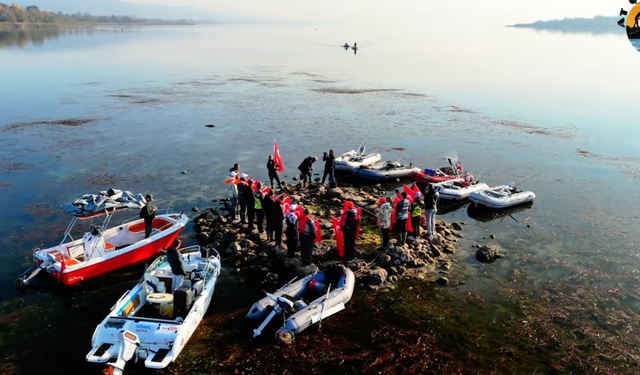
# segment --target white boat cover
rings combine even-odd
[[[112,208],[142,208],[145,204],[145,198],[140,194],[133,194],[130,192],[111,188],[107,191],[102,191],[98,194],[87,194],[76,200],[72,203],[61,204],[60,209],[64,212],[79,217],[91,215]]]

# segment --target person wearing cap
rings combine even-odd
[[[427,223],[427,235],[430,237],[434,235],[435,231],[435,218],[437,211],[437,206],[439,199],[439,193],[435,189],[433,184],[429,184],[425,196],[425,207]]]
[[[376,211],[376,215],[378,220],[378,224],[380,231],[382,246],[383,249],[387,249],[389,242],[389,229],[391,225],[391,219],[393,212],[392,206],[388,203],[386,198],[382,197],[379,202],[380,204],[379,208]]]
[[[263,233],[263,225],[265,214],[263,207],[264,194],[261,190],[262,186],[260,182],[256,183],[257,188],[254,193],[254,209],[257,225],[258,233],[261,234]]]
[[[324,185],[326,177],[329,176],[329,181],[330,187],[336,187],[337,185],[335,178],[335,158],[334,151],[330,150],[328,155],[325,151],[323,157],[323,161],[325,161],[324,171],[322,180],[321,184]]]
[[[272,189],[274,188],[273,183],[274,179],[276,181],[280,190],[282,190],[283,189],[280,181],[278,173],[278,168],[279,170],[280,166],[274,159],[273,156],[270,155],[268,159],[267,165],[268,172],[271,188]]]
[[[254,226],[255,212],[255,198],[253,186],[253,179],[246,182],[244,197],[245,201],[245,205],[247,213],[247,217],[248,221],[247,222],[249,231],[253,230]]]
[[[340,226],[343,232],[344,244],[344,261],[353,261],[355,254],[355,243],[357,234],[358,226],[360,222],[360,218],[353,202],[347,202],[344,213],[342,215],[340,222]]]
[[[301,186],[304,187],[306,183],[308,188],[309,186],[310,188],[313,169],[313,162],[317,161],[317,157],[313,156],[309,156],[304,159],[298,168],[301,172],[300,177]]]
[[[424,202],[422,199],[422,194],[419,192],[415,192],[414,199],[411,205],[411,217],[413,232],[413,236],[416,237],[420,235],[420,220],[422,215],[422,211],[425,207]]]
[[[396,244],[399,246],[404,246],[406,240],[407,234],[407,221],[409,217],[409,209],[411,204],[407,197],[407,193],[402,191],[401,195],[402,199],[397,203],[396,210],[396,214],[395,223],[396,227],[397,239]]]
[[[167,249],[166,257],[171,269],[172,275],[173,273],[172,291],[183,285],[182,284],[186,273],[182,256],[178,249],[181,245],[181,239],[177,239],[173,242],[172,246]]]
[[[287,257],[295,257],[295,253],[297,248],[298,240],[297,220],[298,220],[297,216],[294,211],[297,206],[295,204],[290,207],[291,211],[286,216],[286,227],[285,231],[286,239],[285,244],[287,248]]]
[[[315,220],[309,216],[310,214],[309,210],[305,208],[302,215],[298,219],[298,229],[301,247],[301,256],[302,264],[306,266],[312,264],[312,257],[313,247],[315,242],[316,236],[316,231]]]
[[[230,172],[230,177],[234,180],[228,184],[229,193],[229,197],[231,204],[231,208],[232,220],[238,219],[239,208],[238,199],[238,186],[236,182],[238,182],[240,178],[238,174],[234,172]]]
[[[156,215],[157,207],[153,206],[150,204],[153,200],[153,195],[147,194],[145,198],[145,205],[141,209],[139,214],[140,218],[143,218],[145,223],[145,238],[149,237],[152,231],[153,227],[153,221]]]

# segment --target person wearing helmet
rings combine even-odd
[[[157,207],[153,206],[150,204],[153,200],[153,195],[147,194],[145,198],[145,205],[141,209],[139,214],[140,218],[143,218],[145,223],[145,238],[149,237],[152,231],[153,227],[153,221],[156,215]]]
[[[309,156],[304,159],[298,168],[301,172],[300,177],[300,182],[302,187],[310,187],[313,169],[313,162],[317,161],[317,157],[313,156]]]

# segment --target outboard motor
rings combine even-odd
[[[360,147],[358,151],[358,155],[362,156],[365,155],[365,150],[366,150],[365,146],[361,146],[363,147]]]
[[[140,344],[138,336],[128,330],[124,330],[119,333],[121,344],[119,350],[117,359],[115,363],[111,364],[112,369],[111,373],[115,375],[119,375],[123,374],[125,364],[132,358]]]

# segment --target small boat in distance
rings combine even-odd
[[[367,165],[362,165],[352,170],[352,174],[360,178],[369,180],[380,181],[392,180],[398,178],[406,178],[410,177],[414,174],[420,172],[420,168],[414,167],[411,164],[407,166],[395,161],[387,161],[383,162]]]
[[[145,238],[145,224],[136,211],[145,205],[145,200],[141,194],[134,195],[127,191],[112,189],[96,194],[87,194],[74,202],[62,205],[60,209],[73,216],[60,244],[46,249],[34,249],[33,266],[22,274],[16,281],[17,286],[26,286],[42,270],[67,286],[140,262],[157,254],[173,242],[186,225],[188,218],[184,213],[170,213],[168,208],[165,213],[157,215],[153,222],[153,229],[149,238]],[[134,208],[136,215],[113,227],[108,227],[114,212]],[[72,237],[71,232],[77,222],[91,220],[90,229],[79,240]],[[101,225],[93,225],[91,219],[104,218]]]
[[[351,172],[354,168],[358,168],[362,165],[367,165],[376,163],[381,160],[381,155],[378,153],[373,153],[365,156],[365,147],[361,146],[358,151],[352,150],[345,153],[335,158],[335,171],[344,171]]]
[[[536,196],[532,191],[524,191],[518,190],[513,182],[509,185],[498,186],[476,192],[470,193],[469,199],[477,205],[481,205],[493,209],[501,209],[515,206],[527,203],[533,202]]]
[[[119,375],[123,373],[125,364],[135,356],[136,361],[143,360],[146,368],[163,369],[177,358],[198,326],[208,309],[221,268],[220,257],[216,250],[210,249],[212,255],[204,254],[198,245],[180,249],[187,275],[180,287],[173,289],[173,273],[165,255],[156,259],[146,271],[138,284],[120,298],[103,321],[97,326],[91,340],[92,348],[86,357],[86,361],[94,363],[103,363],[109,366],[109,373]]]

